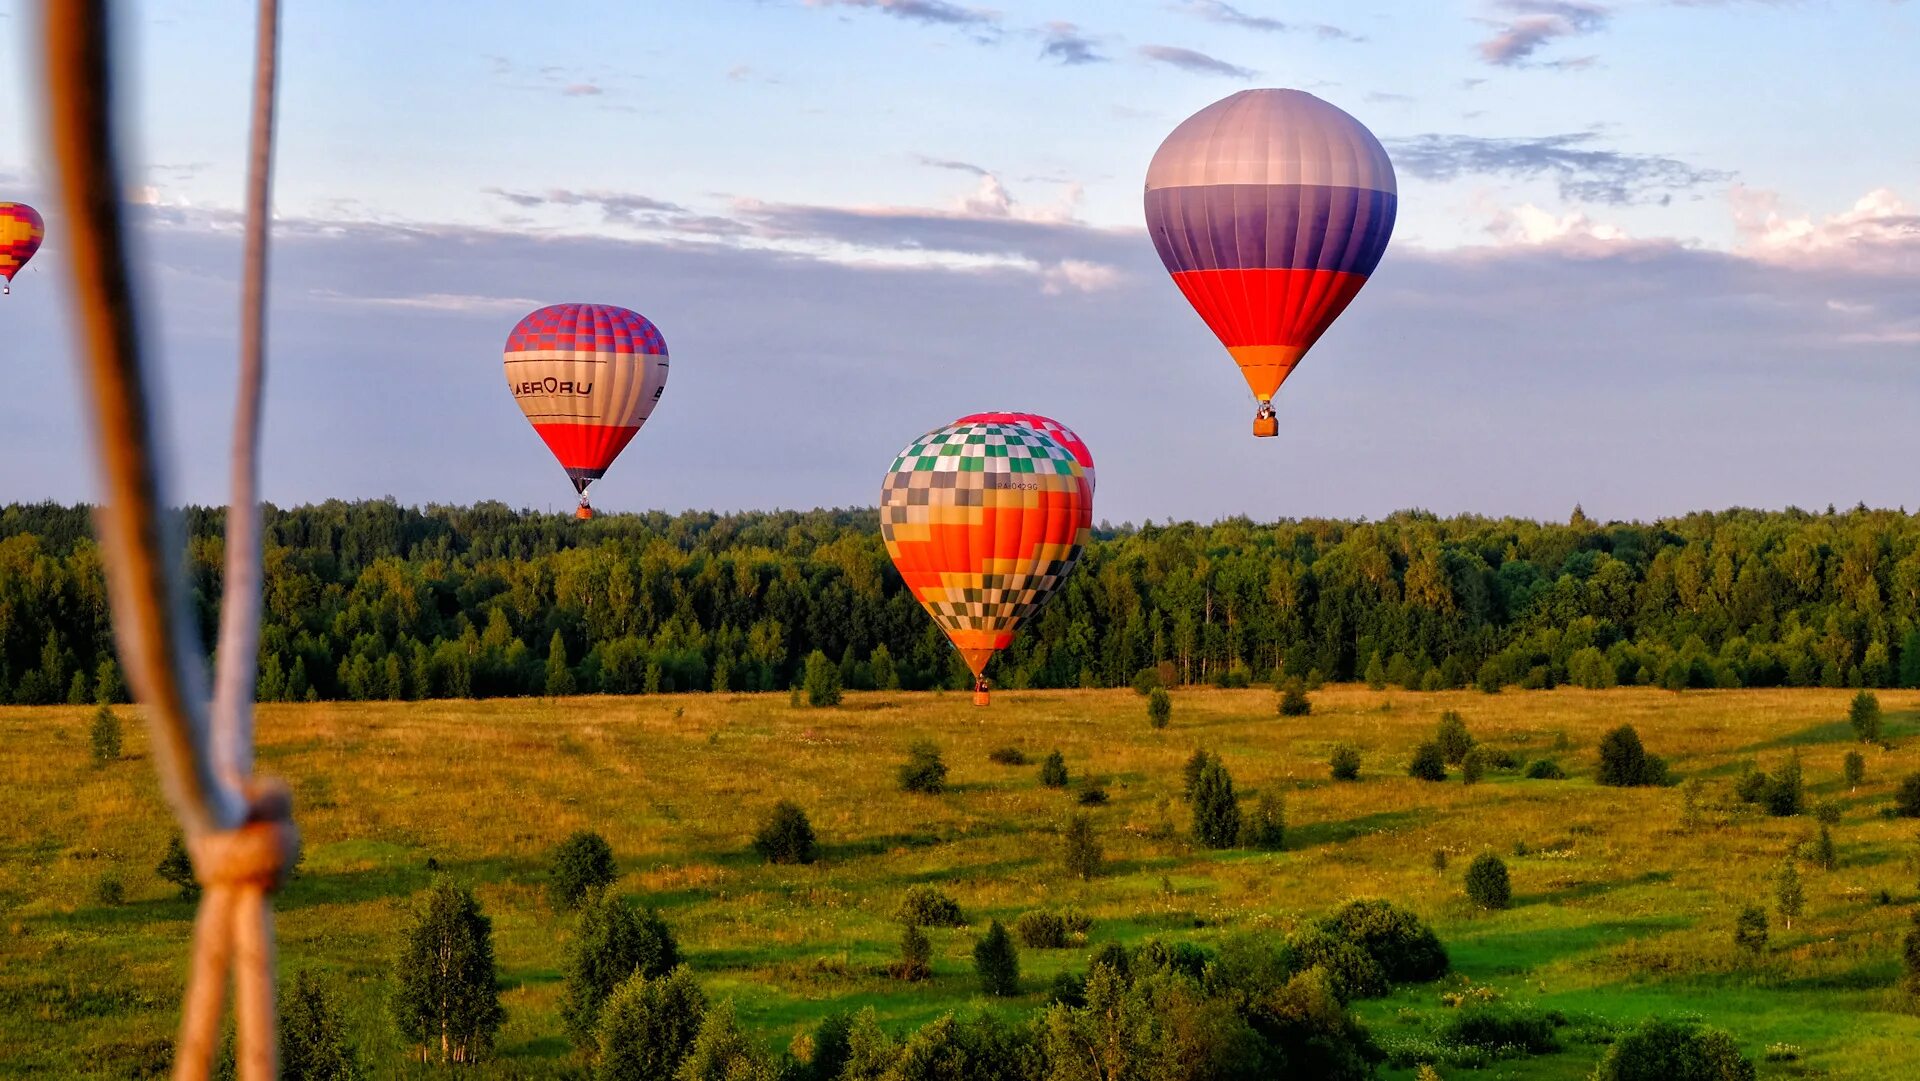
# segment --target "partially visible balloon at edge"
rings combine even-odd
[[[40,247],[45,235],[44,222],[39,213],[26,204],[0,201],[0,277],[6,284],[0,287],[0,293],[10,293],[10,285],[14,277],[31,259]]]

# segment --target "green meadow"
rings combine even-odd
[[[960,693],[853,692],[838,709],[794,708],[785,695],[700,695],[262,706],[260,768],[291,783],[306,855],[277,904],[282,972],[318,968],[338,984],[370,1077],[436,1072],[410,1063],[386,1011],[402,926],[437,872],[472,886],[491,919],[507,1017],[494,1058],[469,1076],[569,1076],[582,1070],[559,1021],[560,973],[573,922],[545,894],[547,854],[573,830],[596,829],[612,843],[622,873],[616,888],[660,909],[712,999],[729,998],[770,1049],[782,1050],[831,1010],[872,1006],[889,1028],[909,1029],[949,1011],[1034,1009],[1056,972],[1083,969],[1093,946],[1161,937],[1207,943],[1237,931],[1285,933],[1355,897],[1389,898],[1430,920],[1453,958],[1453,975],[1354,1006],[1394,1064],[1380,1076],[1405,1079],[1453,1002],[1488,995],[1565,1014],[1560,1053],[1439,1069],[1443,1077],[1584,1079],[1616,1031],[1649,1015],[1696,1017],[1732,1032],[1766,1078],[1920,1077],[1920,1017],[1898,983],[1900,942],[1920,895],[1920,823],[1886,814],[1898,779],[1920,769],[1920,691],[1880,691],[1890,749],[1856,744],[1846,722],[1850,690],[1408,692],[1341,685],[1316,691],[1310,717],[1280,718],[1271,690],[1175,690],[1170,726],[1150,728],[1144,699],[1127,690],[998,692],[984,711]],[[86,738],[91,707],[0,709],[0,1075],[123,1078],[162,1066],[175,1020],[194,908],[154,873],[172,829],[133,709],[122,760],[95,766]],[[1190,841],[1181,767],[1197,746],[1219,754],[1243,799],[1278,790],[1287,807],[1284,851],[1206,851]],[[1810,802],[1837,804],[1838,869],[1801,864],[1806,908],[1788,929],[1774,911],[1772,878],[1785,856],[1819,829],[1813,813],[1775,819],[1733,794],[1745,764],[1771,769],[1799,755]],[[1072,905],[1094,917],[1087,947],[1021,953],[1023,997],[983,1000],[969,953],[988,920]],[[1481,745],[1560,764],[1565,781],[1491,770],[1478,785],[1409,779],[1408,759],[1450,708]],[[901,935],[893,910],[914,884],[932,884],[959,900],[970,926],[934,930],[934,979],[906,985],[885,976]],[[1601,734],[1628,722],[1680,780],[1701,780],[1691,818],[1681,786],[1607,789],[1592,781]],[[767,866],[748,846],[760,819],[777,799],[793,799],[809,813],[823,852],[812,866]],[[1468,903],[1461,880],[1472,857],[1490,850],[1507,860],[1514,907],[1486,913]],[[1107,865],[1091,882],[1061,871],[1059,829],[1070,812],[1091,815]],[[951,771],[943,795],[900,792],[894,771],[915,739],[936,741]],[[1769,909],[1772,940],[1758,957],[1735,950],[1733,918],[1749,902]],[[1342,742],[1362,753],[1359,781],[1332,782],[1327,757]],[[1062,791],[1038,783],[1038,759],[1058,747],[1074,782]],[[1864,750],[1866,781],[1852,790],[1841,777],[1844,754]],[[1075,797],[1088,781],[1108,790],[1107,804],[1083,808]],[[1020,747],[1030,765],[996,765],[990,750]]]

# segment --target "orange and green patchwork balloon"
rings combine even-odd
[[[880,510],[883,539],[906,585],[953,642],[978,680],[992,654],[1008,645],[1022,621],[1039,609],[1071,572],[1088,538],[1093,486],[1074,454],[1046,432],[1021,423],[955,423],[920,436],[899,453],[883,482]],[[976,687],[976,703],[985,704],[984,680]]]

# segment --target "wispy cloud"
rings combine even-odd
[[[1563,198],[1612,204],[1668,202],[1674,192],[1728,180],[1730,174],[1694,166],[1671,157],[1630,153],[1595,147],[1596,133],[1582,132],[1531,138],[1491,138],[1452,134],[1429,134],[1388,141],[1396,167],[1422,179],[1445,181],[1468,175],[1496,175],[1555,178]]]
[[[806,0],[806,6],[818,8],[842,7],[869,10],[900,19],[935,25],[982,28],[996,27],[1000,21],[999,13],[990,10],[964,6],[944,0]]]
[[[1252,78],[1257,72],[1195,50],[1176,46],[1151,44],[1139,46],[1136,50],[1138,54],[1149,61],[1167,65],[1194,73],[1227,76],[1242,79]]]
[[[1603,28],[1611,18],[1611,10],[1604,5],[1586,0],[1500,0],[1497,6],[1502,18],[1487,21],[1495,28],[1494,34],[1477,47],[1481,58],[1489,64],[1511,67],[1533,65],[1532,58],[1537,51],[1556,40],[1593,33]],[[1581,57],[1540,66],[1583,67],[1592,62],[1592,57]]]
[[[1175,5],[1176,9],[1213,23],[1246,29],[1277,33],[1305,32],[1314,34],[1324,40],[1341,40],[1358,42],[1366,39],[1339,27],[1320,23],[1293,23],[1270,17],[1250,14],[1221,0],[1184,0]]]
[[[1056,21],[1046,24],[1041,31],[1042,35],[1041,58],[1054,60],[1066,65],[1077,65],[1104,62],[1109,58],[1099,52],[1095,40],[1086,34],[1075,23]]]

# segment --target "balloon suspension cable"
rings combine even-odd
[[[167,513],[167,475],[141,339],[114,139],[112,12],[107,0],[49,0],[41,5],[47,138],[66,215],[77,347],[104,493],[97,521],[120,655],[153,732],[154,760],[170,805],[185,830],[196,876],[204,886],[172,1070],[183,1081],[205,1079],[218,1046],[228,977],[234,985],[237,1075],[244,1081],[265,1081],[277,1073],[273,978],[273,921],[269,897],[298,856],[287,788],[253,776],[251,714],[260,599],[258,509],[251,482],[257,454],[265,240],[265,169],[270,149],[278,0],[259,0],[240,404],[236,414],[235,493],[228,520],[227,555],[247,554],[247,566],[228,565],[221,643],[222,688],[244,686],[242,694],[221,693],[210,708],[204,656],[187,601],[178,521]],[[230,634],[236,618],[248,623],[243,635]]]

